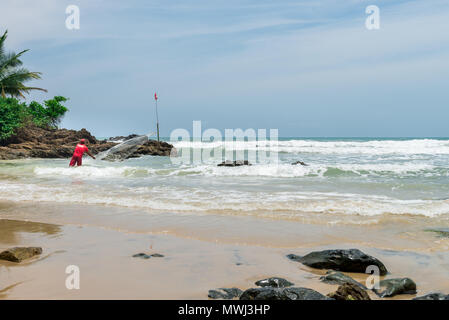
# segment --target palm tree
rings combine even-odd
[[[12,97],[20,97],[25,98],[24,93],[28,93],[32,90],[48,91],[44,89],[35,87],[27,87],[24,83],[33,79],[40,79],[41,72],[31,72],[26,69],[21,67],[22,61],[18,58],[29,50],[24,50],[17,54],[13,52],[5,53],[4,43],[7,37],[7,31],[0,38],[0,94],[4,99],[8,94]]]

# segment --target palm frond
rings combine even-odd
[[[20,97],[25,98],[24,93],[28,94],[30,91],[35,90],[46,91],[45,89],[36,87],[29,87],[24,84],[25,82],[36,79],[41,79],[41,72],[31,72],[24,68],[20,68],[22,62],[19,58],[29,50],[23,50],[17,54],[13,52],[9,53],[5,53],[4,43],[7,37],[7,29],[0,38],[0,82],[1,96],[5,98],[7,94],[13,97]]]

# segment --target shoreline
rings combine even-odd
[[[297,230],[299,237],[291,237],[289,229],[277,238],[287,237],[287,241],[269,241],[277,237],[270,229],[274,222],[256,218],[240,217],[223,217],[199,216],[195,218],[178,215],[165,220],[159,215],[153,215],[147,220],[137,219],[140,229],[129,226],[118,228],[116,219],[105,216],[101,219],[79,222],[94,211],[100,216],[111,207],[70,205],[65,214],[61,214],[61,207],[44,204],[25,205],[8,202],[0,202],[0,250],[15,246],[42,246],[45,252],[39,257],[18,265],[0,260],[0,299],[207,299],[208,290],[224,287],[237,287],[243,290],[255,286],[254,281],[269,277],[281,277],[293,282],[297,286],[310,288],[325,294],[335,291],[338,286],[323,283],[318,279],[326,271],[313,269],[287,259],[286,254],[305,254],[312,251],[334,248],[357,248],[378,258],[385,263],[390,272],[387,278],[409,277],[417,283],[418,296],[434,291],[449,292],[449,286],[445,267],[449,261],[449,255],[441,245],[449,245],[449,240],[436,238],[440,243],[440,250],[412,247],[399,250],[387,246],[388,239],[375,239],[384,235],[365,227],[354,233],[357,228],[327,228],[325,232],[313,234],[323,229],[316,226],[297,223],[290,228]],[[66,265],[80,265],[81,275],[81,290],[67,290],[64,285]],[[139,252],[164,254],[164,258],[139,259],[131,256]],[[35,209],[42,213],[46,206],[47,214],[39,216],[42,222],[34,222],[26,212]],[[208,226],[207,232],[201,232],[201,221],[215,220],[215,227]],[[249,230],[246,236],[236,237],[239,231],[230,228],[241,223],[241,228]],[[74,220],[72,209],[84,213],[77,224]],[[362,282],[369,275],[345,273]],[[122,214],[133,214],[135,219],[136,211],[115,208]],[[410,299],[416,295],[398,295],[391,299]],[[179,227],[182,221],[193,220],[190,226]],[[367,237],[365,243],[357,241],[357,237]],[[351,237],[341,234],[352,229]],[[23,213],[21,219],[16,214],[17,210]],[[1,290],[14,285],[5,292]],[[101,222],[110,221],[109,226]],[[173,227],[176,219],[178,228]],[[196,230],[191,227],[198,223]],[[11,216],[4,216],[7,211]],[[370,294],[372,299],[378,298]]]

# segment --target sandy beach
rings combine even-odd
[[[338,286],[321,283],[318,278],[326,271],[309,268],[287,259],[286,254],[293,253],[302,255],[314,250],[333,248],[357,248],[380,259],[390,271],[388,278],[401,277],[410,277],[417,283],[418,295],[434,291],[449,292],[449,281],[447,277],[449,239],[435,237],[433,233],[424,232],[420,234],[413,230],[413,223],[403,223],[403,232],[393,232],[382,226],[361,227],[321,226],[297,222],[247,217],[205,216],[177,216],[176,221],[168,216],[141,214],[139,219],[139,211],[105,206],[79,205],[64,205],[52,203],[12,202],[2,202],[0,209],[0,250],[15,246],[40,246],[44,249],[41,255],[19,264],[0,260],[0,299],[207,299],[208,290],[223,287],[237,287],[241,289],[255,287],[254,282],[261,279],[275,276],[284,278],[302,287],[312,288],[324,294],[335,291]],[[77,265],[80,269],[80,290],[68,290],[65,285],[67,276],[65,272],[67,265]],[[146,260],[131,257],[140,252],[161,254],[165,256]],[[346,273],[362,283],[368,275]],[[414,295],[398,295],[393,299],[411,299]],[[130,223],[123,222],[124,214],[134,216]],[[117,212],[116,219],[110,218],[113,211]],[[30,218],[38,212],[39,219]]]

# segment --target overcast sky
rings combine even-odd
[[[155,131],[154,91],[158,91],[161,134],[167,137],[174,128],[185,128],[192,131],[192,120],[202,120],[203,129],[210,128],[278,128],[280,136],[350,136],[449,136],[449,0],[408,1],[404,0],[298,0],[294,1],[236,0],[217,1],[211,0],[118,1],[104,0],[0,0],[0,30],[9,29],[8,50],[32,49],[23,59],[29,70],[43,72],[43,80],[31,84],[49,89],[48,94],[37,92],[28,98],[40,101],[56,95],[70,97],[69,110],[61,126],[75,129],[86,128],[98,136],[106,136]],[[66,7],[71,4],[78,5],[80,12],[80,30],[68,30],[65,25]],[[367,5],[377,5],[380,9],[380,30],[370,30],[365,27]]]

